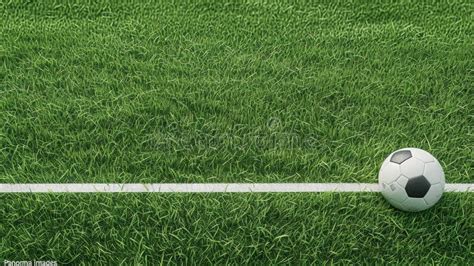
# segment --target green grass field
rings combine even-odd
[[[246,194],[178,195],[134,194],[106,195],[102,194],[0,195],[2,206],[0,212],[2,218],[0,256],[19,260],[30,258],[49,260],[53,258],[64,263],[76,263],[80,262],[96,264],[139,263],[153,264],[173,262],[180,264],[220,264],[317,263],[330,262],[367,264],[418,264],[471,265],[474,261],[473,222],[474,194],[448,194],[432,209],[420,214],[406,213],[392,209],[378,194],[325,193],[321,194],[301,193],[289,194]]]
[[[201,0],[179,3],[144,1],[106,1],[100,4],[83,1],[13,1],[1,3],[0,80],[0,183],[52,183],[111,182],[115,183],[204,182],[375,182],[380,164],[391,151],[404,147],[418,147],[429,151],[442,162],[448,183],[474,183],[474,86],[473,4],[468,1],[429,3],[422,1],[345,1],[321,2],[245,1],[222,2]],[[290,194],[138,195],[52,194],[46,195],[0,194],[0,259],[50,259],[65,263],[145,263],[174,261],[180,263],[308,263],[312,262],[474,264],[473,230],[473,195],[449,194],[430,211],[411,215],[391,209],[378,194]]]

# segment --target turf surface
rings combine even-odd
[[[473,265],[474,259],[473,223],[474,194],[447,193],[435,208],[421,213],[404,213],[391,208],[378,194],[323,193],[319,194],[304,193],[288,194],[185,194],[178,195],[138,194],[20,194],[0,195],[1,242],[0,257],[16,260],[34,259],[53,260],[63,263],[112,264],[123,263],[127,265],[134,263],[156,264],[160,262],[171,262],[179,264],[258,264],[280,263],[291,264],[333,262],[368,264],[407,264]]]
[[[30,182],[376,182],[378,168],[387,155],[398,148],[412,146],[428,150],[442,162],[448,182],[474,183],[474,160],[473,40],[472,4],[468,1],[428,3],[421,1],[346,1],[289,3],[253,1],[220,3],[202,0],[178,3],[151,1],[104,1],[99,4],[82,1],[12,1],[1,3],[0,82],[0,183]],[[68,194],[0,194],[0,260],[50,259],[65,263],[106,264],[168,262],[193,264],[224,263],[242,264],[339,262],[355,264],[473,264],[473,195],[469,194],[447,194],[435,208],[419,214],[402,213],[389,207],[379,194],[287,194],[140,195]]]
[[[410,146],[423,148],[433,153],[444,165],[448,182],[473,182],[473,113],[472,87],[473,51],[472,4],[461,1],[432,5],[417,2],[381,3],[368,4],[363,1],[333,3],[267,4],[256,1],[241,3],[213,3],[205,1],[178,4],[140,1],[134,3],[119,1],[99,4],[8,1],[3,5],[1,64],[0,117],[0,182],[371,182],[375,182],[377,170],[386,155],[395,149]]]

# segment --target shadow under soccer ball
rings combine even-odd
[[[382,165],[378,175],[380,189],[382,194],[389,203],[400,210],[415,212],[425,210],[435,205],[440,199],[444,191],[445,183],[445,179],[443,170],[437,159],[432,155],[426,151],[416,148],[405,148],[396,151],[389,155],[385,160]]]

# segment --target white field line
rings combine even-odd
[[[114,193],[118,192],[151,193],[168,193],[172,192],[179,193],[204,193],[227,192],[232,193],[259,192],[272,192],[276,193],[281,192],[380,192],[378,184],[370,183],[155,183],[151,184],[129,183],[122,184],[114,183],[70,183],[16,184],[0,183],[0,193],[46,193],[50,192],[57,193]],[[474,184],[446,184],[445,189],[446,192],[474,192]]]

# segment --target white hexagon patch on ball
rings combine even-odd
[[[396,151],[389,155],[383,163],[378,175],[379,184],[382,194],[388,202],[397,208],[406,211],[416,212],[428,209],[437,203],[441,197],[444,190],[445,180],[443,169],[437,159],[432,155],[426,151],[416,148],[405,148]]]

